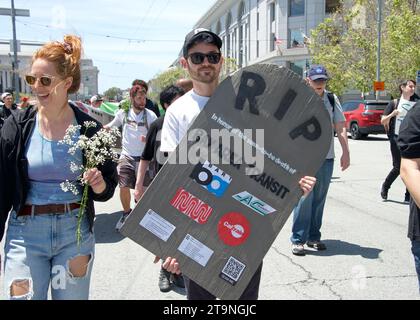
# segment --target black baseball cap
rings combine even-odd
[[[188,50],[195,44],[200,42],[204,42],[216,45],[220,51],[222,45],[222,41],[220,37],[216,34],[207,29],[201,28],[199,28],[194,30],[187,34],[183,47],[183,56],[186,57],[188,56]]]

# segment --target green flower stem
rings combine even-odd
[[[81,227],[87,204],[88,197],[89,185],[87,184],[85,184],[81,201],[81,206],[79,210],[78,220],[76,234],[77,243],[79,248],[80,248],[82,239],[82,234]]]

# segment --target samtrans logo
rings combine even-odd
[[[257,198],[251,194],[245,191],[245,192],[240,193],[233,196],[233,198],[249,208],[253,210],[263,216],[266,216],[275,212],[277,210],[273,208],[264,202]]]

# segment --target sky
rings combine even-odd
[[[76,34],[82,38],[85,58],[91,58],[99,70],[99,92],[102,93],[112,87],[129,88],[133,79],[150,80],[157,74],[167,69],[176,59],[181,49],[185,36],[215,2],[215,0],[86,0],[15,0],[15,9],[30,9],[30,17],[16,17],[16,31],[18,40],[25,40],[38,41],[62,40],[65,34]],[[0,16],[0,39],[12,39],[12,25],[10,16]],[[0,8],[11,8],[11,0],[0,0]]]

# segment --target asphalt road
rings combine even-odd
[[[404,186],[400,178],[395,182],[389,193],[389,201],[383,202],[379,194],[381,184],[391,167],[392,160],[386,136],[371,136],[366,140],[350,141],[352,166],[344,174],[339,168],[340,148],[336,148],[338,155],[333,179],[324,213],[323,238],[328,248],[325,252],[308,251],[305,257],[292,256],[290,240],[291,218],[287,223],[279,235],[265,258],[260,289],[260,299],[266,300],[289,299],[365,300],[398,299],[420,300],[420,296],[413,258],[410,251],[410,242],[407,237],[408,205],[403,203],[404,195]],[[130,299],[141,300],[166,300],[185,299],[185,293],[183,289],[176,288],[168,293],[160,293],[157,284],[160,265],[153,265],[153,255],[129,239],[125,239],[113,229],[120,215],[118,190],[113,199],[106,203],[96,203],[97,215],[95,226],[96,240],[96,254],[91,283],[91,299],[120,300]],[[0,299],[4,299],[4,292],[0,291]],[[4,286],[0,276],[0,286]]]

